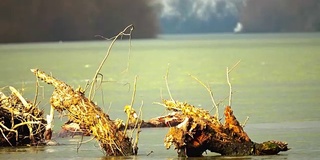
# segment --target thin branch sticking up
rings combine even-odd
[[[229,101],[228,105],[231,106],[232,104],[232,86],[230,82],[229,75],[234,68],[242,61],[240,59],[229,71],[229,67],[228,66],[226,70],[227,82],[229,86]]]
[[[26,108],[28,111],[31,107],[28,103],[22,96],[14,87],[10,86],[9,87],[9,88],[12,92],[14,94],[19,98],[22,103]]]
[[[134,29],[134,27],[131,27],[131,28],[128,35],[129,37],[129,49],[128,53],[127,68],[122,72],[125,73],[123,72],[128,72],[129,71],[130,61],[131,50],[132,46],[131,42],[132,36],[132,32]]]
[[[170,65],[169,63],[168,66],[166,74],[164,78],[165,78],[166,85],[168,93],[170,97],[171,101],[175,101],[174,100],[170,91],[168,83],[169,67]]]
[[[142,100],[141,105],[139,111],[138,117],[140,118],[136,121],[136,123],[134,129],[132,131],[131,136],[136,128],[137,128],[136,136],[134,142],[133,141],[133,146],[134,154],[137,155],[138,149],[139,136],[141,131],[141,125],[143,121],[142,120],[142,112],[143,102]]]
[[[190,76],[194,79],[204,87],[205,87],[208,92],[209,92],[211,98],[212,104],[213,102],[213,107],[214,107],[216,112],[215,113],[215,117],[217,120],[218,122],[219,120],[219,111],[218,106],[215,101],[214,98],[213,92],[212,91],[210,87],[208,86],[210,85],[206,85],[196,77],[190,74],[188,75]]]
[[[229,72],[230,74],[229,69],[227,66],[227,70],[226,73],[227,71],[226,77],[227,75],[227,82],[229,86],[229,99],[228,106],[231,106],[232,100],[232,86],[229,79]]]
[[[249,116],[247,116],[245,121],[244,122],[241,126],[244,127],[245,127],[245,126],[249,119]]]
[[[138,76],[135,76],[134,87],[132,97],[130,106],[132,107],[134,103],[136,92],[136,85]],[[125,134],[129,125],[129,117],[128,115],[127,119],[124,131]]]
[[[92,92],[93,92],[93,88],[94,88],[97,77],[101,70],[103,66],[103,65],[108,57],[109,57],[110,53],[111,50],[116,40],[121,36],[121,37],[124,36],[130,36],[131,38],[131,33],[133,29],[133,25],[131,24],[128,26],[122,31],[117,35],[114,37],[110,39],[113,39],[110,45],[104,58],[96,71],[96,72],[92,80],[90,89],[88,98],[91,102],[93,98],[93,96],[94,96]],[[128,33],[126,33],[129,28],[130,30],[130,32]]]
[[[142,111],[143,103],[144,103],[142,100],[141,105],[139,109],[139,112],[137,116],[137,120],[135,122],[134,127],[131,132],[131,136],[129,137],[133,137],[133,134],[136,128],[137,129],[138,127],[138,131],[139,130],[142,123]]]

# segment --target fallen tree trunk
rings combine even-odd
[[[168,150],[173,144],[179,155],[180,156],[196,157],[201,156],[207,150],[218,153],[222,155],[268,155],[277,154],[281,151],[288,151],[287,143],[278,141],[268,141],[261,143],[252,142],[251,140],[235,117],[230,106],[226,107],[224,112],[225,118],[224,124],[219,121],[216,117],[210,115],[208,111],[193,106],[185,103],[169,100],[163,100],[164,104],[168,110],[180,111],[183,115],[184,121],[175,127],[171,127],[165,138],[165,145]]]
[[[30,102],[25,100],[17,90],[13,87],[9,87],[12,93],[10,96],[6,96],[4,93],[0,92],[0,146],[28,146],[45,145],[46,143],[45,134],[45,127],[47,123],[43,116],[43,110],[41,110]]]
[[[131,141],[132,139],[127,136],[125,132],[121,131],[109,117],[109,115],[105,114],[100,108],[84,95],[84,91],[80,88],[75,90],[67,84],[51,76],[47,75],[43,72],[38,69],[30,69],[38,78],[47,83],[55,87],[54,91],[50,99],[51,106],[59,112],[68,111],[68,116],[69,120],[78,124],[83,124],[85,128],[89,128],[92,134],[99,142],[100,146],[104,151],[107,156],[125,156],[134,154],[133,146]]]

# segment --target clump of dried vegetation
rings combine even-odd
[[[30,146],[37,145],[41,145],[45,144],[45,131],[46,131],[45,127],[47,123],[46,119],[44,118],[44,114],[43,110],[39,109],[35,103],[25,100],[19,92],[13,87],[9,86],[4,88],[0,92],[0,133],[1,131],[0,138],[0,146],[15,146],[26,145]],[[12,93],[7,96],[3,91],[7,89],[5,88],[9,88]]]

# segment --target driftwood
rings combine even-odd
[[[80,88],[75,90],[67,84],[51,76],[46,74],[38,69],[30,69],[38,78],[47,83],[55,87],[54,91],[50,99],[50,101],[52,108],[59,112],[67,111],[69,120],[79,124],[83,124],[85,128],[89,128],[92,134],[99,142],[100,146],[103,150],[107,156],[122,156],[133,155],[134,151],[133,146],[131,141],[132,139],[127,136],[125,132],[121,131],[116,125],[109,117],[109,115],[105,114],[100,108],[89,99],[85,97],[84,90]]]
[[[232,100],[232,86],[229,77],[230,72],[241,62],[239,61],[230,69],[226,68],[227,81],[229,88],[228,105],[225,107],[224,114],[225,119],[223,124],[219,118],[219,113],[218,106],[214,99],[213,93],[208,85],[206,85],[194,76],[190,75],[190,76],[202,85],[208,91],[216,111],[214,115],[210,115],[208,111],[194,106],[187,103],[179,102],[174,100],[171,95],[168,83],[168,77],[169,67],[168,69],[165,78],[167,89],[171,100],[164,100],[162,105],[166,107],[167,110],[181,113],[180,119],[184,121],[174,127],[171,127],[164,140],[165,147],[168,149],[174,144],[179,156],[197,157],[202,156],[203,152],[208,150],[223,155],[243,156],[244,155],[268,155],[277,154],[281,151],[285,151],[289,150],[287,142],[275,141],[268,141],[261,143],[252,142],[249,137],[235,117],[231,108]]]
[[[41,110],[36,106],[30,102],[24,99],[20,93],[13,87],[9,87],[12,93],[10,96],[6,96],[4,93],[0,92],[0,146],[27,146],[42,145],[46,144],[46,135],[48,135],[50,140],[50,133],[46,133],[46,129],[45,129],[47,122],[43,117],[43,110]]]
[[[128,106],[125,106],[124,110],[128,117],[129,121],[127,128],[129,129],[133,129],[137,128],[137,124],[139,124],[139,128],[149,128],[168,127],[172,127],[177,125],[181,123],[183,120],[181,112],[173,112],[169,114],[162,116],[156,117],[149,120],[142,120],[138,118],[138,116],[134,110],[131,106],[127,105]],[[61,131],[59,133],[59,137],[65,137],[69,136],[73,137],[75,135],[91,136],[90,129],[88,128],[83,124],[79,124],[70,120],[66,121],[61,127]],[[119,130],[125,130],[126,124],[120,119],[115,119],[114,122]]]
[[[87,127],[83,124],[80,124],[73,122],[70,120],[68,121],[64,124],[61,126],[61,130],[58,135],[58,137],[64,138],[65,137],[71,136],[72,137],[76,135],[89,136],[91,136],[91,132],[89,128],[85,128]]]
[[[133,129],[137,128],[137,122],[140,126],[140,128],[152,128],[169,127],[173,127],[179,124],[184,121],[183,117],[184,117],[181,112],[173,112],[166,115],[153,118],[152,118],[148,120],[142,120],[138,119],[136,114],[134,110],[130,107],[130,109],[128,109],[128,105],[127,107],[126,105],[124,110],[129,118],[128,130],[129,129]],[[62,138],[71,136],[72,137],[76,135],[89,136],[91,136],[91,133],[89,128],[88,128],[83,124],[79,124],[74,122],[70,120],[66,121],[61,127],[61,131],[59,132],[58,136]],[[120,119],[115,119],[114,122],[119,130],[125,130],[126,124]]]
[[[193,106],[189,104],[170,100],[163,100],[165,107],[170,110],[178,111],[182,113],[180,118],[184,118],[183,122],[176,126],[171,128],[165,138],[165,145],[168,150],[173,144],[177,150],[179,156],[197,157],[200,156],[207,150],[225,155],[266,155],[277,154],[281,151],[288,151],[287,143],[278,141],[268,141],[261,143],[252,142],[251,140],[235,117],[230,106],[226,106],[224,113],[225,118],[224,123],[220,122],[216,117],[210,115],[208,111]]]

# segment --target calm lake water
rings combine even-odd
[[[132,40],[130,57],[128,61],[129,41],[117,41],[101,72],[105,78],[101,88],[96,92],[95,99],[99,106],[109,113],[112,119],[120,118],[125,119],[123,108],[126,104],[130,104],[135,76],[138,76],[136,97],[134,107],[137,111],[143,101],[143,119],[149,119],[166,113],[163,107],[153,103],[161,101],[161,97],[169,98],[164,79],[168,66],[169,68],[169,87],[174,99],[187,102],[211,111],[212,103],[207,90],[187,74],[191,74],[210,86],[217,102],[224,99],[229,93],[226,77],[226,68],[231,67],[240,60],[240,64],[231,72],[230,77],[234,94],[232,106],[237,119],[242,122],[249,116],[249,121],[244,129],[253,141],[260,142],[271,140],[279,140],[288,142],[291,150],[272,156],[224,157],[209,152],[199,159],[318,159],[320,152],[320,118],[319,114],[320,108],[320,33],[290,33],[286,34],[222,34],[161,36],[157,39],[149,40]],[[84,87],[87,81],[92,79],[94,74],[107,51],[110,41],[92,41],[88,42],[62,42],[44,43],[6,44],[0,45],[0,87],[3,93],[10,94],[6,86],[13,86],[21,91],[26,98],[30,100],[34,99],[36,77],[30,72],[30,68],[38,68],[75,87],[80,86]],[[142,129],[139,146],[139,155],[132,157],[105,157],[95,141],[83,144],[77,152],[77,144],[81,137],[69,138],[54,138],[62,145],[58,146],[6,148],[0,148],[0,159],[147,159],[177,159],[177,153],[172,149],[166,150],[163,145],[163,140],[168,128],[156,129]],[[41,102],[39,106],[48,112],[50,104],[48,100],[54,87],[41,83],[38,99]],[[58,133],[61,125],[65,119],[56,118],[54,130]],[[220,115],[222,115],[226,100],[220,104]],[[152,151],[154,152],[147,156]]]

